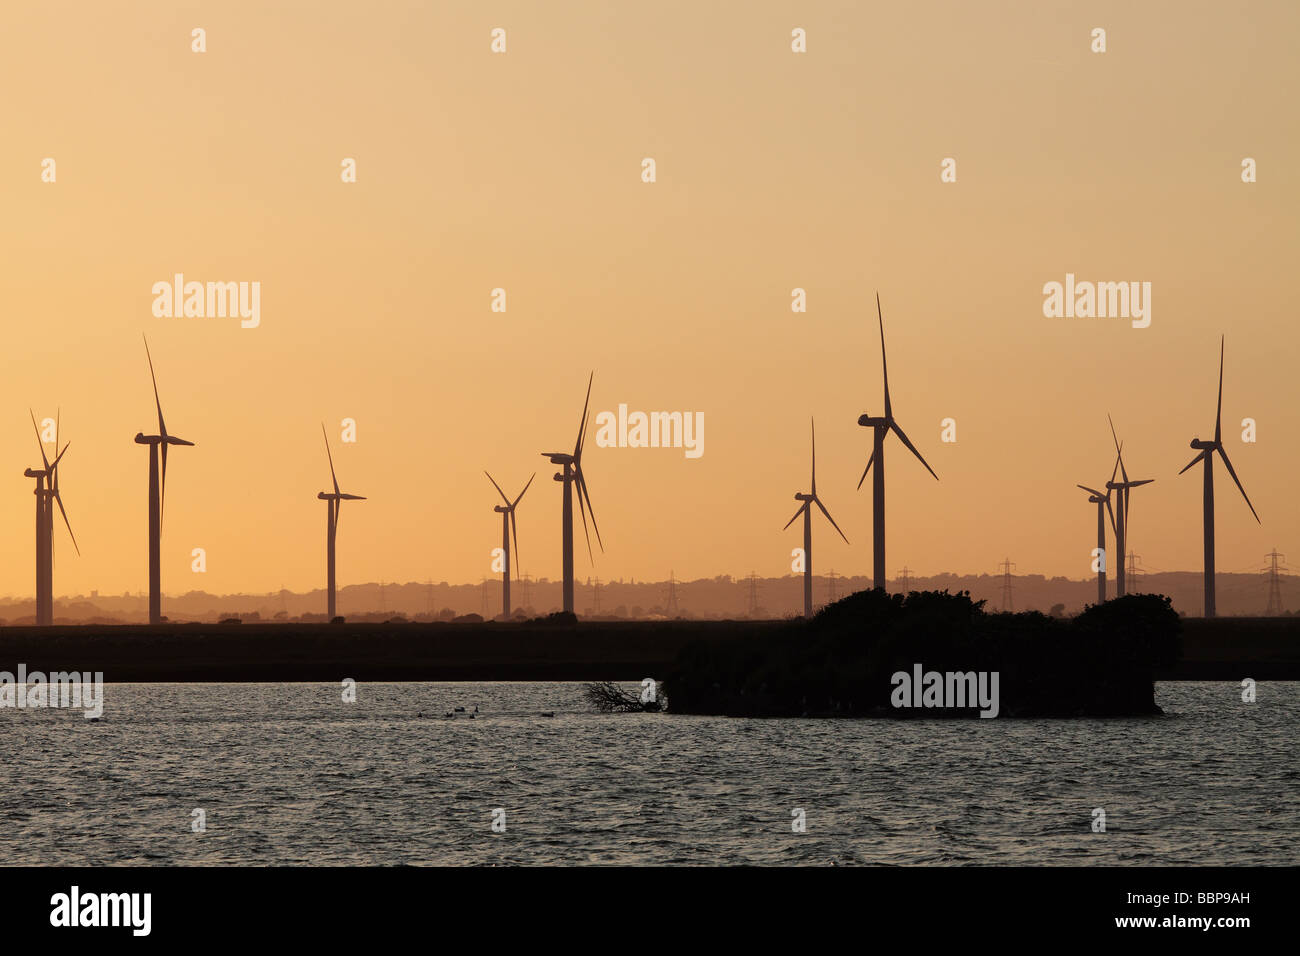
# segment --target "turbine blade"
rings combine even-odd
[[[862,475],[858,483],[857,488],[859,491],[867,475],[871,468],[874,461],[874,448]]]
[[[512,508],[509,514],[514,543],[515,570],[517,579],[521,573],[519,559],[517,537],[517,526],[514,512]]]
[[[904,444],[921,462],[936,480],[938,480],[937,476],[933,471],[920,453],[897,424],[891,421],[889,427],[897,434],[899,438]]]
[[[161,530],[164,509],[165,493],[167,466],[167,452],[168,444],[165,442],[161,442],[161,475],[159,493],[159,526]]]
[[[1153,482],[1156,479],[1147,479],[1143,480],[1139,480],[1131,482],[1128,486],[1130,489],[1148,484]]]
[[[1078,484],[1077,487],[1090,493],[1090,494],[1099,498],[1107,498],[1108,496],[1097,490]]]
[[[831,523],[835,529],[841,536],[845,540],[846,544],[850,543],[829,512],[818,498],[813,498],[814,501],[825,516]]]
[[[884,393],[885,415],[886,419],[892,419],[892,407],[888,385],[887,364],[884,335],[883,330],[883,317],[878,290],[876,294],[878,310],[878,317],[880,330],[882,353],[882,365],[884,385]]]
[[[1178,474],[1180,475],[1184,473],[1194,465],[1201,461],[1206,457],[1206,450],[1201,450],[1199,454],[1192,459]]]
[[[812,464],[811,471],[811,492],[815,497],[816,493],[815,472],[815,421],[811,419],[812,425],[812,455],[811,460]]]
[[[324,423],[322,421],[322,432],[327,451],[327,455],[329,462],[334,491],[336,495],[340,493],[340,489],[336,477],[332,460],[332,456]]]
[[[147,357],[150,369],[159,423],[160,435],[165,438],[167,434],[156,383],[156,377],[147,343],[147,338],[142,335],[146,349]]]
[[[594,555],[590,546],[590,541],[586,518],[586,510],[583,499],[582,487],[579,479],[576,476],[574,480],[577,485],[576,492],[577,497],[584,530],[584,534],[589,553],[589,559],[594,565]]]
[[[1242,485],[1224,449],[1220,447],[1219,452],[1224,464],[1256,519],[1258,523],[1262,523]]]
[[[508,506],[511,502],[489,473],[483,471]]]
[[[530,486],[535,477],[535,471],[518,497],[510,504],[511,512],[515,508]]]
[[[1108,413],[1108,418],[1117,452],[1117,463],[1124,482],[1128,481],[1126,470],[1123,464],[1122,457],[1122,447],[1118,440],[1111,416]]]
[[[1112,508],[1109,495],[1107,495],[1105,501],[1106,509],[1109,515],[1110,522],[1112,533],[1117,536],[1118,534],[1116,520],[1114,511]]]
[[[1215,442],[1218,443],[1221,439],[1221,421],[1222,399],[1223,370],[1224,364],[1224,339],[1221,335],[1221,356],[1216,419]]]
[[[805,501],[781,530],[786,530],[798,517],[804,513],[809,504]]]
[[[573,455],[576,460],[580,456],[584,442],[586,429],[588,420],[588,413],[590,394],[591,389],[594,378],[594,369],[589,377],[589,384],[586,397],[578,434]]]
[[[53,495],[61,513],[75,549],[79,557],[79,547],[73,532],[60,495],[56,490]],[[53,543],[51,540],[51,551],[53,548]]]
[[[587,508],[591,515],[593,529],[597,532],[598,543],[603,553],[603,541],[600,534],[594,512],[594,506],[591,501],[584,474],[579,466],[577,470],[577,479],[581,493],[587,499]]]
[[[42,457],[43,464],[46,471],[50,468],[49,462],[44,450],[39,428],[34,417],[34,412],[29,407],[29,412],[35,433],[38,440],[38,444]]]

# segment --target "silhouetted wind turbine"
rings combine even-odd
[[[815,422],[812,427],[812,456],[811,489],[809,494],[795,493],[795,499],[802,502],[801,506],[782,530],[786,529],[802,514],[804,518],[803,526],[804,556],[804,618],[812,618],[812,548],[811,525],[811,505],[815,503],[845,541],[850,543],[817,495],[815,476]]]
[[[167,463],[167,450],[169,445],[194,446],[192,442],[169,435],[166,430],[156,383],[156,378],[146,340],[145,344],[157,409],[159,434],[148,436],[138,432],[133,441],[139,444],[146,444],[150,447],[148,504],[149,514],[149,574],[150,582],[149,619],[151,624],[161,624],[160,545]]]
[[[331,622],[336,618],[336,534],[342,500],[365,500],[364,497],[341,492],[336,476],[324,423],[322,421],[322,432],[325,442],[331,473],[333,493],[318,492],[318,499],[326,501],[327,505],[327,620]]]
[[[1153,483],[1154,479],[1129,481],[1122,457],[1122,446],[1117,437],[1112,419],[1108,416],[1117,453],[1117,462],[1122,478],[1121,482],[1109,481],[1106,486],[1108,490],[1120,490],[1116,515],[1116,549],[1118,553],[1116,597],[1123,597],[1126,593],[1125,561],[1131,488]]]
[[[59,493],[58,466],[70,443],[59,449],[59,416],[56,420],[55,444],[56,458],[51,463],[46,456],[33,411],[31,416],[44,466],[42,470],[26,469],[23,475],[36,479],[36,550],[35,555],[36,577],[36,625],[48,625],[53,623],[53,503],[57,503],[78,554],[79,550]]]
[[[1089,493],[1089,502],[1097,504],[1097,547],[1100,553],[1097,581],[1098,585],[1098,604],[1104,603],[1106,599],[1107,558],[1105,524],[1107,511],[1109,514],[1112,531],[1116,530],[1115,514],[1110,504],[1111,490],[1109,486],[1104,494],[1099,491],[1080,484],[1076,486]],[[1119,466],[1118,456],[1111,477],[1112,483]]]
[[[1224,342],[1221,335],[1221,356],[1215,434],[1214,441],[1203,441],[1198,438],[1191,440],[1190,447],[1199,450],[1199,454],[1180,471],[1180,476],[1199,461],[1203,461],[1204,587],[1204,613],[1207,618],[1215,616],[1214,496],[1213,489],[1213,455],[1217,451],[1258,523],[1262,523],[1234,470],[1221,440],[1221,424]]]
[[[857,419],[860,426],[874,428],[873,451],[858,485],[859,490],[874,462],[876,469],[873,479],[873,546],[874,588],[882,590],[886,588],[885,534],[884,441],[891,429],[937,481],[937,476],[894,419],[888,384],[882,314],[878,292],[877,301],[882,350],[882,366],[884,382],[884,417],[873,417],[865,413]]]
[[[514,513],[517,505],[530,486],[535,474],[531,477],[517,498],[512,502],[505,494],[489,473],[485,473],[501,496],[506,505],[496,505],[493,510],[502,514],[502,531],[503,571],[503,617],[508,621],[511,613],[510,582],[511,565],[510,560],[510,533],[513,528],[514,535],[514,547],[515,557],[518,558],[517,529]]]
[[[602,552],[603,546],[581,466],[581,458],[588,419],[589,398],[594,374],[594,370],[591,374],[578,434],[572,454],[557,452],[542,453],[552,464],[563,465],[563,472],[554,475],[554,480],[563,482],[562,527],[563,594],[563,608],[565,612],[573,613],[574,598],[572,498],[572,486],[577,483],[579,508],[582,517],[589,554],[589,558],[593,558],[586,522],[586,511],[591,511],[592,525],[596,531]]]

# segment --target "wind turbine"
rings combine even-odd
[[[554,464],[563,466],[563,472],[553,475],[555,481],[563,482],[562,527],[563,590],[563,611],[573,614],[574,598],[573,530],[572,515],[573,484],[577,484],[579,509],[582,517],[589,555],[593,560],[586,520],[586,512],[591,510],[592,526],[596,531],[600,547],[603,553],[603,546],[581,466],[581,459],[587,423],[590,393],[595,371],[590,375],[587,396],[573,453],[551,452],[541,454]]]
[[[1206,618],[1215,617],[1214,493],[1213,488],[1213,455],[1217,451],[1255,518],[1261,522],[1232,466],[1221,440],[1221,422],[1224,344],[1222,335],[1218,398],[1214,441],[1203,441],[1198,438],[1191,440],[1190,447],[1199,450],[1199,454],[1180,471],[1180,476],[1199,461],[1203,461],[1204,590],[1204,613]]]
[[[1098,604],[1104,603],[1106,599],[1106,582],[1107,578],[1106,555],[1106,535],[1105,531],[1106,515],[1108,511],[1112,530],[1116,530],[1115,514],[1110,503],[1112,490],[1108,485],[1106,493],[1081,485],[1076,486],[1089,493],[1089,502],[1097,504],[1097,547],[1100,559],[1098,566]],[[1111,477],[1112,483],[1119,466],[1118,456]]]
[[[812,426],[812,457],[811,490],[809,494],[795,493],[795,499],[802,502],[801,506],[782,530],[786,529],[802,514],[804,518],[803,526],[804,556],[804,618],[812,618],[812,548],[811,525],[811,505],[815,503],[845,541],[849,543],[847,538],[843,533],[817,495],[815,477],[815,422]]]
[[[1130,481],[1122,459],[1122,446],[1117,437],[1112,419],[1108,416],[1117,453],[1117,462],[1122,478],[1122,482],[1114,482],[1114,475],[1106,485],[1107,489],[1120,491],[1116,521],[1115,535],[1118,554],[1116,597],[1123,597],[1126,593],[1125,563],[1126,555],[1128,519],[1131,489],[1152,483],[1154,479]]]
[[[36,578],[36,625],[49,625],[53,623],[53,517],[52,502],[57,504],[66,524],[75,549],[79,552],[58,488],[58,466],[70,443],[59,449],[59,416],[56,420],[55,440],[56,459],[51,463],[46,457],[39,429],[32,411],[31,417],[44,465],[43,469],[25,469],[24,476],[36,479],[36,549],[35,556]]]
[[[503,617],[508,621],[511,613],[510,584],[510,530],[514,530],[514,550],[517,559],[517,528],[514,515],[515,509],[535,477],[535,472],[513,503],[505,494],[488,472],[484,472],[501,496],[506,505],[496,505],[493,510],[502,514],[503,586]]]
[[[195,443],[167,434],[156,383],[156,378],[146,340],[145,344],[157,409],[159,434],[148,436],[138,432],[134,439],[135,443],[148,445],[150,450],[148,503],[149,515],[149,575],[150,583],[149,616],[150,624],[161,624],[161,603],[160,545],[167,462],[167,450],[169,445],[193,446]]]
[[[318,499],[326,501],[327,505],[327,620],[333,622],[336,616],[336,533],[342,500],[365,500],[364,497],[341,492],[336,476],[324,423],[322,421],[322,432],[325,442],[331,473],[333,493],[318,492]]]
[[[885,535],[884,439],[893,430],[907,449],[911,451],[937,481],[937,476],[894,419],[888,386],[883,323],[879,297],[877,292],[877,301],[882,350],[882,368],[884,375],[884,417],[873,417],[865,413],[857,419],[860,426],[874,428],[873,451],[858,485],[859,490],[874,462],[876,469],[873,478],[873,546],[874,588],[884,590],[886,586]]]

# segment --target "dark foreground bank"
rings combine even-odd
[[[345,677],[373,681],[483,681],[502,680],[575,681],[665,679],[685,647],[698,641],[752,643],[792,625],[784,621],[628,621],[567,624],[511,623],[275,624],[271,623],[24,627],[0,627],[0,671],[14,672],[20,662],[32,670],[101,671],[109,682],[335,681]],[[1300,680],[1300,618],[1185,618],[1182,623],[1183,656],[1178,661],[1155,670],[1157,680]]]

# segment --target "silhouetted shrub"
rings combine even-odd
[[[544,616],[532,619],[531,623],[536,624],[553,626],[570,625],[576,625],[578,621],[577,615],[571,612],[559,611]]]
[[[921,665],[925,671],[998,672],[1002,715],[1126,715],[1160,713],[1154,702],[1153,671],[1174,663],[1180,651],[1180,622],[1165,596],[1134,595],[1095,607],[1073,619],[1046,616],[1040,612],[985,613],[983,601],[972,601],[968,592],[927,591],[903,595],[871,590],[857,592],[825,608],[810,621],[796,620],[747,640],[700,640],[684,648],[666,682],[674,711],[758,716],[839,715],[943,716],[955,712],[920,709],[896,710],[889,705],[893,674]]]

